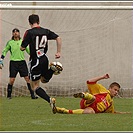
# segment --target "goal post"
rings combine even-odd
[[[34,5],[28,5],[30,6],[24,5],[19,5],[5,4],[1,5],[3,4],[0,4],[0,9],[5,10],[34,10],[32,9],[37,10],[133,10],[133,6],[47,6],[41,5],[43,6],[38,5],[40,6]]]
[[[133,45],[132,40],[132,32],[133,22],[132,24],[133,16],[133,6],[73,6],[49,6],[45,6],[35,5],[29,4],[31,5],[4,5],[0,4],[1,16],[0,20],[1,22],[1,42],[0,47],[2,51],[7,41],[11,38],[12,34],[11,32],[13,28],[19,28],[21,36],[22,38],[25,31],[30,28],[28,24],[28,16],[34,12],[40,16],[40,25],[44,27],[48,28],[55,32],[59,34],[62,40],[62,54],[60,59],[58,59],[63,65],[63,72],[59,75],[54,75],[50,82],[46,84],[40,83],[41,87],[45,89],[49,95],[60,96],[72,96],[76,92],[86,91],[87,88],[86,81],[90,78],[101,75],[106,73],[110,73],[110,79],[106,80],[100,81],[100,83],[104,84],[107,89],[110,82],[116,81],[121,84],[122,89],[133,90],[132,85],[133,81],[132,76],[133,68],[132,70],[133,62],[132,57],[133,53],[132,49]],[[4,60],[4,67],[1,71],[1,90],[3,96],[6,96],[6,90],[9,79],[9,58],[10,54],[8,53]],[[13,96],[29,96],[29,92],[26,86],[25,80],[18,75],[18,74],[15,81],[13,91]],[[49,58],[50,62],[56,61],[54,56],[56,51],[56,45],[54,41],[49,41],[49,49],[47,54]],[[29,56],[25,54],[26,60],[28,65]]]

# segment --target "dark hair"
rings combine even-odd
[[[17,31],[15,32],[20,32],[18,28],[15,28],[11,31],[13,32]]]
[[[15,31],[17,32],[20,32],[18,28],[14,28],[12,31],[13,34]],[[14,40],[14,36],[13,35],[11,39]],[[19,38],[20,39],[21,39],[20,35]]]
[[[30,15],[28,19],[30,24],[38,23],[39,25],[39,16],[35,14],[31,14],[33,15]]]
[[[122,87],[116,82],[112,82],[114,83],[111,83],[109,87],[111,88],[115,86],[119,87],[118,88]]]

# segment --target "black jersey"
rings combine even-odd
[[[30,49],[30,59],[38,58],[42,56],[47,53],[48,47],[48,40],[52,40],[57,38],[58,36],[58,35],[48,29],[47,29],[40,27],[35,27],[31,29],[30,29],[25,32],[23,40],[21,45],[24,49],[25,48],[29,45]]]

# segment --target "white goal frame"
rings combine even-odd
[[[17,6],[10,4],[0,4],[0,9],[5,10],[22,10],[26,9],[27,10],[31,10],[35,9],[38,10],[36,9],[41,10],[133,10],[133,6],[41,6],[35,5],[37,6],[33,5],[29,5],[31,6],[26,5],[20,6],[22,5],[15,5]]]

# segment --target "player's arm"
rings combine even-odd
[[[131,114],[131,112],[126,112],[114,111],[115,114]]]
[[[57,47],[57,51],[55,55],[55,58],[60,58],[61,54],[61,51],[62,41],[60,37],[57,37],[56,39]]]
[[[22,51],[26,50],[25,49],[25,48],[21,46],[20,49]]]
[[[120,114],[130,114],[132,112],[125,112],[115,111],[114,109],[114,105],[111,105],[105,112],[105,113],[109,113]]]
[[[97,77],[87,80],[87,83],[88,89],[90,92],[90,93],[94,95],[100,93],[107,92],[106,88],[102,85],[97,83],[97,81],[104,79],[108,79],[110,77],[108,76],[110,75],[107,74]]]
[[[0,69],[3,69],[1,68],[5,65],[3,65],[3,61],[7,53],[10,49],[9,41],[8,41],[5,48],[3,49],[0,61]]]
[[[20,50],[23,51],[24,51],[30,42],[30,35],[28,31],[26,31],[24,35],[22,43],[20,47]]]
[[[54,40],[52,39],[56,40],[57,47],[57,51],[55,55],[55,58],[60,58],[61,54],[62,41],[60,37],[58,36],[60,35],[58,35],[52,31],[48,30],[47,29],[48,33],[47,39],[50,40]]]
[[[104,112],[108,113],[121,114],[130,114],[132,112],[124,112],[116,111],[114,108],[114,104],[112,102],[111,106]]]
[[[91,79],[90,79],[86,82],[95,83],[100,80],[104,79],[108,79],[109,77],[109,75],[107,74],[97,77],[95,77]]]
[[[8,51],[11,50],[10,43],[10,41],[8,41],[5,47],[2,52],[1,58],[4,59]]]
[[[25,48],[27,53],[30,55],[30,50],[28,45],[26,48]]]

